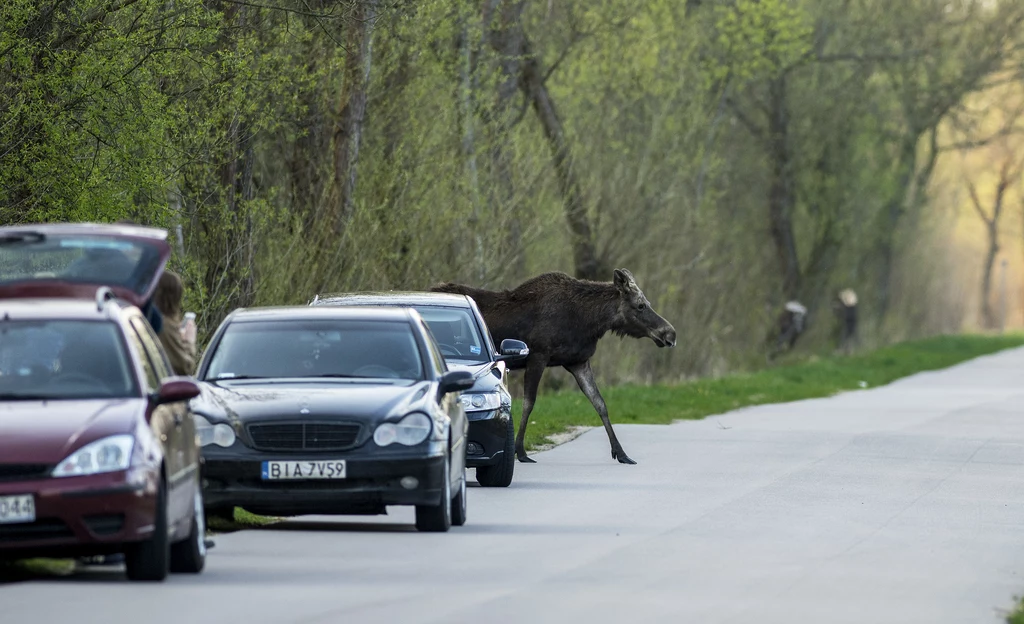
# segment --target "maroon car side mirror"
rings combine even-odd
[[[169,377],[163,381],[158,391],[154,396],[154,403],[158,405],[172,403],[187,401],[199,395],[201,391],[197,383],[192,379],[188,377]]]

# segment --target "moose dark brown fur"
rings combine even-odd
[[[535,462],[525,453],[525,432],[545,367],[561,366],[571,373],[600,416],[610,441],[612,457],[622,463],[635,464],[625,453],[613,430],[605,403],[598,389],[590,363],[598,342],[609,331],[623,337],[650,338],[660,347],[675,347],[676,333],[673,326],[655,312],[628,270],[616,269],[613,282],[599,282],[580,280],[560,272],[545,273],[528,280],[512,290],[492,291],[447,282],[434,287],[433,291],[470,295],[475,300],[482,313],[496,345],[506,338],[525,341],[530,350],[529,356],[514,368],[525,369],[523,411],[516,439],[516,454],[520,462]]]

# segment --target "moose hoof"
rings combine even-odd
[[[519,455],[517,458],[520,463],[537,463],[536,461],[524,454],[523,455]]]
[[[617,452],[613,452],[611,456],[619,462],[619,463],[632,465],[636,465],[637,462],[628,457],[624,452],[621,451]]]

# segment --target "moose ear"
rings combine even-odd
[[[614,269],[614,282],[620,291],[627,293],[637,289],[635,282],[631,273],[625,269]]]

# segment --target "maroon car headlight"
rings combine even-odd
[[[60,477],[81,476],[126,470],[130,462],[135,441],[133,435],[114,435],[95,441],[84,446],[74,452],[58,464],[52,473],[52,477]]]

